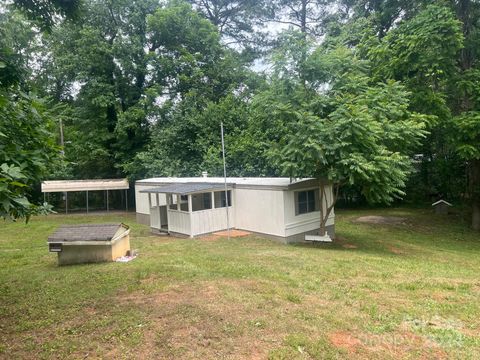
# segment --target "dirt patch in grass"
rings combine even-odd
[[[335,243],[341,245],[343,248],[348,249],[357,249],[358,247],[358,246],[347,242],[347,239],[343,238],[344,237],[337,236],[335,239]]]
[[[393,225],[404,225],[406,220],[406,218],[393,216],[377,216],[371,215],[369,216],[362,216],[355,219],[355,222],[374,224]]]
[[[199,239],[206,241],[213,241],[218,240],[222,238],[226,238],[229,236],[233,238],[241,237],[245,237],[251,235],[251,233],[249,232],[235,229],[231,229],[230,231],[225,230],[225,231],[216,232],[214,233],[199,237]]]
[[[394,246],[388,246],[388,250],[394,254],[399,255],[404,255],[405,253],[406,252]]]
[[[350,354],[355,352],[361,345],[362,347],[362,342],[358,339],[354,337],[350,334],[346,332],[335,332],[328,335],[329,340],[335,347],[340,348],[347,350]]]
[[[445,359],[447,355],[437,344],[430,340],[411,332],[402,330],[400,333],[376,334],[363,333],[354,335],[348,332],[342,331],[338,331],[328,335],[329,341],[337,348],[347,351],[350,356],[356,358],[376,358],[381,354],[383,356],[387,355],[393,358],[406,358],[415,354],[418,358],[425,359]]]
[[[136,351],[139,358],[151,358],[159,357],[193,359],[198,358],[212,358],[227,357],[233,359],[253,359],[267,358],[268,353],[287,333],[287,329],[280,328],[266,317],[265,307],[259,307],[258,303],[245,301],[250,294],[260,290],[261,284],[251,280],[225,281],[205,282],[201,284],[184,284],[172,287],[164,292],[152,294],[135,293],[122,295],[119,300],[122,305],[127,303],[140,308],[148,314],[148,324],[145,329],[141,347]]]

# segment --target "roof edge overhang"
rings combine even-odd
[[[43,181],[41,185],[41,192],[45,193],[54,192],[71,192],[109,190],[126,190],[130,187],[129,183],[127,179],[92,179],[90,180],[53,180]]]
[[[225,190],[225,184],[217,183],[191,183],[188,182],[184,183],[164,183],[160,187],[158,183],[150,185],[157,187],[143,190],[140,190],[140,193],[153,193],[174,194],[187,195],[215,191],[220,191]],[[234,184],[228,183],[226,185],[228,190],[231,190],[234,186]],[[192,189],[189,189],[189,185],[191,185]]]

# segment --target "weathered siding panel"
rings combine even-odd
[[[168,211],[169,227],[169,231],[177,233],[182,234],[190,235],[190,214],[186,212],[183,212],[169,209]]]
[[[235,222],[236,228],[251,231],[285,237],[284,212],[284,191],[264,189],[240,189],[236,188],[233,202],[235,209]]]
[[[192,231],[194,236],[206,233],[218,231],[227,229],[227,224],[226,207],[192,212]],[[235,228],[235,218],[234,213],[232,207],[229,207],[229,224],[230,228]]]

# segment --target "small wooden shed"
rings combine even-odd
[[[49,251],[58,253],[58,264],[61,265],[85,263],[98,262],[113,261],[120,257],[125,256],[130,249],[129,234],[130,231],[128,226],[122,223],[114,224],[93,224],[71,225],[64,225],[58,228],[48,239]]]
[[[449,208],[452,207],[452,204],[442,199],[438,201],[433,203],[432,206],[434,209],[436,214],[438,214],[445,215],[449,213]]]

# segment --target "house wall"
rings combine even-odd
[[[317,187],[308,187],[303,189],[290,190],[284,192],[284,199],[285,217],[284,221],[285,233],[285,237],[297,240],[299,237],[295,235],[302,234],[314,234],[320,228],[320,211],[318,211],[297,215],[295,213],[295,191],[300,191],[313,189],[317,189]],[[332,210],[327,221],[327,231],[330,235],[334,236],[334,210]],[[328,203],[329,205],[332,201],[332,188],[327,186],[326,191]],[[327,209],[325,200],[323,204],[323,210]]]
[[[140,193],[140,191],[153,188],[158,187],[158,186],[136,184],[135,187],[136,211],[136,218],[137,222],[146,225],[150,225],[150,214],[148,197],[148,193]],[[159,194],[159,202],[161,206],[166,206],[166,198],[165,194]],[[151,193],[152,207],[157,207],[156,195]],[[167,214],[163,211],[165,215]]]
[[[284,191],[265,189],[246,189],[236,188],[234,192],[232,202],[235,209],[235,222],[236,228],[253,232],[269,234],[276,236],[285,237],[284,214],[284,200],[283,195]]]
[[[192,212],[192,235],[195,236],[202,234],[223,230],[227,229],[227,224],[226,207],[221,207],[223,208],[218,208],[206,210]],[[229,213],[229,224],[230,228],[235,228],[235,214],[234,210],[232,206],[228,207]]]

